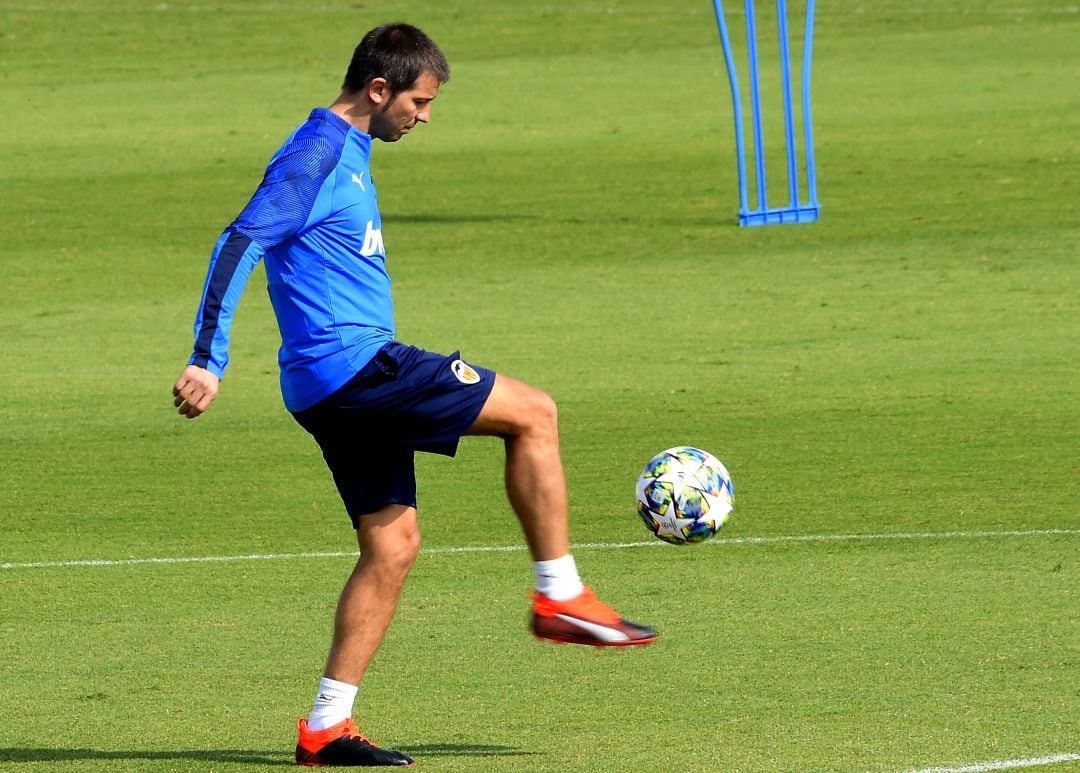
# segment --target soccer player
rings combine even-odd
[[[358,686],[395,612],[399,594],[420,548],[413,453],[421,451],[453,456],[463,435],[499,436],[505,443],[505,487],[534,562],[532,631],[536,637],[595,646],[648,644],[658,637],[653,629],[624,620],[583,585],[569,550],[567,491],[560,457],[556,406],[547,393],[463,360],[458,353],[441,356],[396,341],[380,214],[369,164],[373,140],[393,143],[430,119],[433,100],[451,74],[443,53],[424,32],[407,24],[390,24],[368,31],[355,50],[339,96],[328,108],[316,108],[275,153],[254,196],[215,244],[194,327],[194,352],[173,388],[174,404],[189,420],[203,414],[215,399],[227,364],[231,322],[238,300],[254,266],[263,259],[282,342],[279,353],[281,387],[286,407],[319,444],[357,535],[360,557],[339,598],[328,660],[310,715],[298,721],[297,764],[314,766],[411,765],[410,756],[378,747],[360,734],[351,714]]]

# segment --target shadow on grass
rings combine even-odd
[[[444,224],[466,224],[489,223],[530,220],[539,220],[541,216],[530,214],[499,213],[491,214],[437,214],[415,213],[398,213],[390,212],[381,214],[381,218],[384,223]]]
[[[566,226],[605,226],[623,228],[631,224],[653,223],[664,226],[679,225],[693,227],[738,226],[737,218],[734,212],[715,216],[680,216],[674,213],[639,216],[557,216],[547,212],[537,213],[489,213],[455,214],[386,212],[381,214],[383,223],[391,223],[430,225],[455,225],[509,223],[528,223],[546,227],[556,224]]]
[[[224,763],[295,766],[292,752],[280,750],[186,750],[166,751],[144,750],[103,750],[83,748],[0,748],[0,763],[31,763],[87,760],[93,761],[146,760],[166,761],[182,760]],[[471,756],[482,757],[505,756],[529,756],[537,753],[504,746],[484,744],[438,744],[401,745],[396,748],[416,757],[433,756]]]
[[[490,756],[531,756],[540,754],[540,752],[528,751],[506,746],[483,744],[427,744],[411,745],[403,744],[396,747],[401,751],[420,758],[431,756],[475,756],[479,757]]]
[[[94,761],[141,760],[155,760],[159,761],[182,760],[247,764],[274,765],[294,764],[293,754],[278,750],[181,750],[169,751],[147,750],[105,750],[82,748],[0,748],[0,763],[19,762],[55,762],[85,760]]]

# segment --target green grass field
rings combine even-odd
[[[425,771],[881,771],[1003,769],[1020,760],[1055,772],[1080,768],[1080,98],[1080,11],[1058,0],[819,2],[813,72],[821,222],[740,230],[728,86],[709,2],[239,2],[9,2],[0,3],[0,269],[0,769],[15,771],[252,771],[291,765],[295,718],[309,711],[354,538],[316,447],[281,407],[276,374],[277,332],[258,270],[234,323],[233,364],[212,412],[192,423],[175,416],[169,390],[191,350],[191,324],[213,241],[250,196],[272,151],[311,108],[332,101],[355,42],[372,25],[404,18],[423,27],[444,47],[454,71],[427,126],[373,157],[403,341],[452,352],[538,385],[559,401],[579,567],[603,598],[664,634],[643,651],[611,652],[536,643],[525,631],[530,565],[500,486],[501,444],[470,438],[456,460],[423,458],[419,471],[424,550],[356,706],[361,728],[381,743],[411,752]],[[723,541],[687,549],[653,544],[634,512],[634,478],[651,454],[674,444],[698,444],[723,458],[735,478],[738,501]]]

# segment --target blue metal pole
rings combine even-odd
[[[714,9],[718,25],[732,98],[737,162],[737,168],[740,198],[740,217],[744,217],[749,213],[747,175],[745,159],[745,146],[740,91],[732,47],[721,0],[713,0]]]
[[[757,179],[758,209],[763,212],[768,209],[767,200],[766,173],[764,159],[764,147],[758,61],[756,39],[756,26],[754,4],[753,0],[746,0],[745,5],[748,48],[748,60],[751,94],[753,131],[754,135],[754,153]]]
[[[815,4],[815,0],[807,0],[804,41],[802,76],[802,106],[804,130],[805,152],[807,169],[809,205],[816,209],[818,205],[813,136],[811,114],[811,74],[812,46]]]
[[[769,207],[766,179],[765,146],[754,0],[744,0],[750,94],[751,122],[753,133],[754,166],[757,207],[752,210],[749,201],[749,175],[744,121],[738,74],[722,0],[713,0],[732,96],[740,199],[739,222],[740,226],[811,222],[818,219],[819,213],[810,104],[810,84],[815,0],[806,0],[806,13],[802,63],[801,104],[809,201],[803,202],[799,181],[801,174],[795,126],[796,110],[790,60],[791,54],[786,0],[776,0],[779,38],[779,50],[789,200],[786,206]]]
[[[797,151],[794,128],[793,101],[790,66],[790,50],[788,38],[787,12],[785,0],[777,0],[777,20],[779,41],[780,67],[783,95],[783,110],[786,146],[786,154],[788,177],[789,209],[797,209],[799,205],[799,197]],[[803,83],[807,82],[804,76]]]

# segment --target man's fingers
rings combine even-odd
[[[192,396],[186,399],[177,398],[176,403],[178,409],[181,414],[188,416],[192,418],[203,411],[199,408],[197,402]]]
[[[173,387],[174,405],[180,414],[190,419],[195,418],[205,412],[216,397],[217,391],[217,379],[208,373],[206,377],[200,378],[199,372],[191,373],[191,367],[180,378]]]
[[[195,418],[205,412],[212,400],[209,395],[196,393],[185,399],[181,397],[176,397],[176,404],[180,413],[190,419]]]

